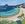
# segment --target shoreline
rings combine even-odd
[[[7,20],[11,20],[16,21],[17,17],[22,14],[22,10],[20,9],[19,15],[18,13],[17,15],[5,18],[0,18],[2,21],[2,19],[5,20],[6,19]]]
[[[25,12],[24,9],[25,11],[25,9],[21,8],[20,7],[20,11],[19,14],[15,15],[16,16],[12,16],[5,18],[0,18],[0,20],[9,20],[16,21],[16,20],[19,15],[20,17],[22,13],[24,13],[24,17],[25,16]],[[24,11],[24,12],[23,12],[23,11]]]

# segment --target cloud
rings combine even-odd
[[[18,4],[23,3],[25,2],[25,0],[0,0],[0,4],[4,5],[5,4],[14,5]]]

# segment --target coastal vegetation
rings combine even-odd
[[[17,24],[17,22],[16,21],[12,21],[2,20],[1,22],[0,20],[0,24]],[[25,18],[22,22],[22,24],[25,24]]]
[[[2,20],[1,22],[0,20],[0,24],[18,24],[14,21],[12,21]]]
[[[25,24],[25,19],[23,19],[22,24]]]

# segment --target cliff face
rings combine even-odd
[[[19,5],[23,8],[25,8],[25,3]]]

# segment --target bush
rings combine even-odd
[[[22,22],[22,24],[25,24],[25,18]]]
[[[17,23],[13,21],[10,23],[8,23],[10,22],[6,20],[2,20],[1,22],[0,20],[0,24],[17,24]]]

